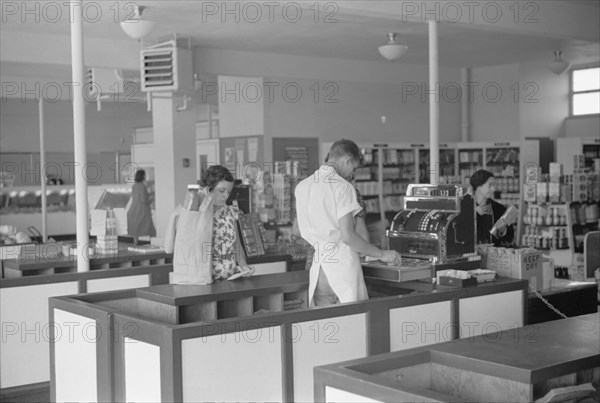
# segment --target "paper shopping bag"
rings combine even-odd
[[[208,284],[212,283],[212,274],[211,257],[212,241],[213,207],[209,197],[203,203],[199,211],[190,211],[184,210],[180,211],[176,226],[175,243],[174,241],[173,271],[170,275],[170,284]]]

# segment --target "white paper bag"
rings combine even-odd
[[[173,271],[170,275],[170,284],[209,284],[213,282],[212,275],[211,253],[212,245],[213,206],[210,198],[205,198],[198,211],[187,211],[182,209],[176,219],[174,243],[173,248]],[[169,238],[173,235],[169,234]]]

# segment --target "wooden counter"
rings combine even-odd
[[[178,285],[166,284],[147,288],[137,289],[134,311],[145,317],[174,324],[178,324],[202,321],[222,319],[230,317],[244,317],[251,316],[257,312],[279,312],[285,310],[285,301],[300,300],[299,305],[303,307],[308,307],[308,271],[297,271],[296,272],[257,276],[229,281],[225,280],[217,281],[210,285]]]
[[[418,282],[401,283],[404,288],[395,288],[393,293],[368,300],[325,307],[307,308],[308,271],[299,271],[231,281],[221,281],[205,286],[160,285],[141,289],[50,298],[50,319],[57,329],[78,324],[77,329],[95,326],[104,337],[93,340],[77,331],[73,340],[62,338],[51,344],[52,369],[51,398],[57,401],[313,401],[313,367],[321,365],[465,337],[470,337],[522,326],[524,321],[527,281],[506,279],[461,289]],[[303,303],[286,310],[288,296]],[[76,359],[84,353],[87,359]],[[75,375],[81,381],[71,382]]]
[[[538,293],[551,304],[555,308],[568,317],[573,317],[598,312],[598,284],[595,282],[579,282],[559,279],[555,279],[552,286]],[[562,317],[549,307],[543,301],[539,299],[535,293],[530,292],[528,300],[528,317],[527,324],[534,324],[559,319]]]
[[[126,249],[129,244],[121,243],[118,255],[93,256],[90,260],[90,272],[77,272],[77,261],[72,257],[60,257],[44,260],[5,260],[3,270],[6,277],[0,278],[0,312],[3,323],[3,336],[0,348],[0,391],[4,393],[17,389],[50,384],[48,335],[50,324],[48,305],[48,298],[64,295],[94,293],[159,285],[164,284],[166,288],[178,286],[168,286],[169,274],[172,270],[172,255],[164,252],[154,253],[131,252]],[[158,307],[152,305],[153,299],[161,289],[146,292],[147,299],[140,298],[139,303],[128,303],[131,313],[145,312],[148,317],[163,317],[167,323],[182,323],[202,319],[249,314],[267,310],[283,310],[301,298],[290,292],[275,294],[278,284],[272,283],[274,295],[249,297],[244,304],[221,301],[209,303],[209,310],[200,310],[201,303],[185,305],[186,298],[180,298],[174,293],[173,307],[163,304]],[[256,276],[244,282],[251,288],[266,289],[269,280],[262,280],[260,274],[279,272],[284,272],[289,269],[291,256],[285,255],[267,255],[248,258],[248,263],[256,266]],[[224,281],[213,287],[209,293],[227,294],[227,287],[235,294],[242,283]],[[307,288],[307,279],[301,287]]]
[[[30,260],[26,260],[10,259],[3,262],[4,278],[13,278],[37,275],[45,275],[63,273],[70,273],[77,272],[77,259],[73,256],[61,256],[55,257],[50,257],[46,258],[42,257]],[[120,245],[118,252],[114,254],[95,255],[91,255],[89,259],[90,263],[90,270],[95,270],[157,265],[172,263],[172,254],[168,254],[163,251],[162,252],[140,253],[127,250],[127,245]]]
[[[4,278],[12,278],[36,275],[41,275],[76,272],[77,260],[74,256],[62,256],[47,258],[42,257],[34,260],[27,260],[9,259],[3,261]],[[118,253],[102,255],[98,254],[90,256],[90,270],[133,267],[166,264],[172,263],[174,256],[163,251],[157,252],[140,253],[127,250],[127,245],[120,245]],[[256,265],[283,262],[285,266],[284,272],[289,268],[291,260],[291,256],[287,255],[266,255],[246,258],[249,265]]]
[[[528,402],[543,397],[551,388],[592,382],[597,389],[600,382],[600,313],[587,315],[522,327],[476,337],[459,340],[315,368],[315,401],[335,401],[341,397],[372,401],[449,401],[464,400],[475,401]]]

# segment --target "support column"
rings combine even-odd
[[[438,46],[437,23],[433,19],[428,22],[429,46],[429,79],[430,95],[429,102],[430,142],[430,183],[435,184],[439,183],[439,176],[440,172],[439,161],[439,92],[440,85],[439,80]]]
[[[195,110],[193,100],[188,99],[187,108],[183,110],[184,102],[183,97],[166,93],[155,93],[152,97],[152,107],[155,162],[155,186],[156,220],[155,225],[157,232],[157,237],[164,237],[169,219],[176,206],[182,203],[187,185],[196,183],[196,157]],[[190,165],[183,167],[185,158]]]
[[[46,179],[47,181],[46,172],[46,158],[45,135],[44,105],[45,100],[41,96],[38,101],[39,128],[40,146],[40,173],[41,195],[42,219],[42,241],[43,243],[47,242],[48,237],[47,230],[47,208]]]
[[[83,22],[83,6],[81,0],[72,0],[70,5],[71,17],[71,48],[72,80],[74,84],[79,84],[78,91],[74,91],[73,96],[74,151],[76,207],[77,270],[79,272],[85,272],[89,271],[88,245],[89,241],[87,184],[85,174],[87,166],[85,122],[85,102],[82,89],[84,83]]]
[[[471,92],[470,91],[470,68],[461,68],[461,82],[462,86],[461,109],[461,141],[466,142],[470,141],[470,101],[469,97]]]

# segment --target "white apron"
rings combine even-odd
[[[295,190],[298,227],[302,237],[314,247],[315,251],[310,271],[309,290],[309,301],[312,302],[319,275],[319,268],[322,267],[331,287],[342,303],[368,299],[358,254],[340,240],[339,219],[348,214],[354,215],[360,211],[361,207],[357,201],[355,189],[350,183],[337,174],[333,167],[323,166],[311,176],[298,183]]]
[[[354,251],[347,245],[341,241],[337,243],[332,242],[328,243],[322,248],[316,248],[312,264],[310,269],[309,292],[308,298],[312,306],[312,301],[316,287],[320,268],[322,267],[331,287],[339,299],[341,303],[359,301],[368,299],[368,295],[362,272],[362,269],[358,253]]]

